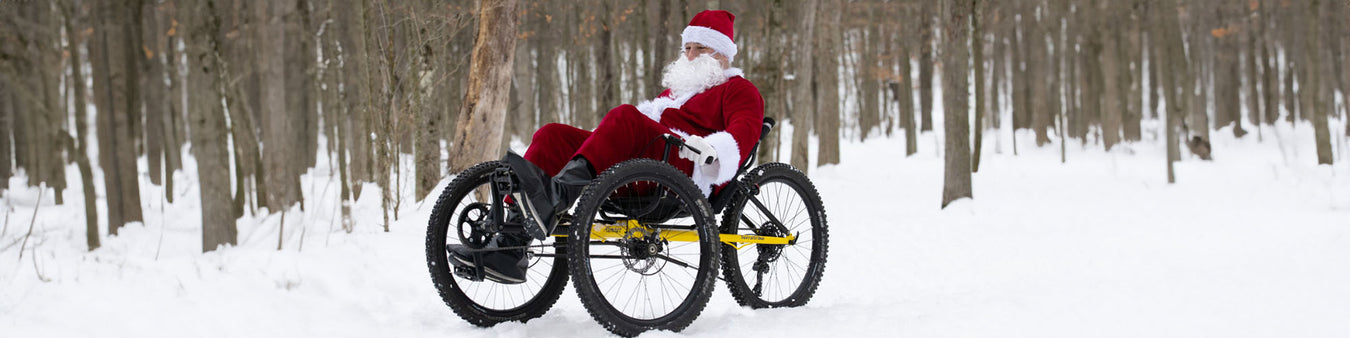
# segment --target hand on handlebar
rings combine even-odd
[[[692,135],[684,138],[684,146],[680,148],[679,156],[692,161],[698,165],[706,167],[711,166],[716,164],[718,160],[718,155],[716,150],[701,137]]]

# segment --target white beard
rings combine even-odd
[[[725,72],[720,63],[709,54],[704,54],[692,60],[682,56],[664,68],[661,85],[671,90],[674,97],[679,97],[689,94],[699,93],[707,89],[724,83],[727,79]]]

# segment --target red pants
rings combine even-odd
[[[556,175],[566,163],[576,156],[582,156],[590,162],[597,175],[614,165],[629,159],[640,158],[648,158],[660,160],[666,145],[660,136],[664,134],[673,134],[669,128],[642,114],[632,105],[625,104],[612,109],[602,120],[594,131],[587,131],[569,125],[554,123],[543,126],[533,136],[533,140],[523,157],[541,168],[550,176]],[[688,176],[693,172],[693,162],[679,157],[677,149],[672,149],[669,162]]]

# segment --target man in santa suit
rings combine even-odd
[[[557,225],[558,215],[566,212],[578,197],[582,189],[599,173],[618,163],[635,158],[661,159],[666,144],[659,139],[664,134],[680,135],[686,145],[669,163],[689,176],[706,196],[730,181],[759,139],[764,115],[762,99],[757,88],[744,78],[741,69],[729,67],[737,54],[733,30],[734,17],[730,12],[709,10],[698,13],[682,33],[683,47],[681,57],[664,68],[662,83],[667,89],[654,99],[635,105],[621,105],[609,111],[593,132],[562,124],[548,124],[538,129],[524,157],[509,152],[505,160],[518,177],[523,192],[514,193],[510,199],[520,205],[526,232],[534,239],[544,240]],[[485,275],[490,279],[504,283],[524,283],[525,253],[523,249],[491,251],[483,256]],[[502,233],[488,247],[525,246],[531,239]],[[469,254],[457,252],[453,257],[461,264],[473,264]]]

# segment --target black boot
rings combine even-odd
[[[528,256],[526,248],[493,250],[494,249],[525,246],[529,244],[531,239],[522,236],[501,233],[494,236],[490,242],[484,247],[484,251],[480,254],[484,278],[496,282],[504,284],[519,284],[526,282],[526,270],[528,266]],[[478,268],[480,261],[475,260],[472,250],[462,244],[447,244],[446,248],[450,255],[449,261],[455,266],[461,266],[471,268]]]
[[[588,160],[579,156],[568,162],[557,176],[550,178],[538,167],[512,152],[507,153],[505,160],[519,180],[520,190],[512,193],[512,198],[520,205],[525,217],[524,228],[531,237],[542,240],[548,237],[557,224],[558,214],[566,211],[579,196],[582,190],[595,176]]]

